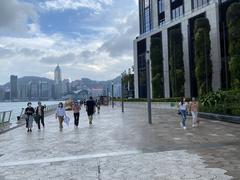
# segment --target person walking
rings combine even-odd
[[[92,97],[90,96],[89,100],[86,101],[86,109],[89,120],[89,124],[91,125],[92,124],[93,116],[94,112],[95,114],[96,108],[96,104]]]
[[[33,115],[35,111],[33,107],[32,106],[31,102],[28,102],[27,107],[25,110],[26,120],[26,126],[28,130],[26,131],[28,132],[32,132],[33,122],[33,118],[34,120]]]
[[[186,101],[185,100],[184,96],[179,103],[179,105],[178,105],[181,116],[181,120],[182,120],[180,124],[182,125],[180,126],[184,128],[182,129],[186,129],[186,122],[187,116],[186,118],[187,112],[187,106],[188,106]]]
[[[100,109],[101,103],[100,105],[100,100],[97,100],[96,105],[98,114],[100,114]]]
[[[199,125],[198,114],[198,106],[199,108],[198,103],[194,97],[193,97],[191,102],[190,103],[189,108],[189,112],[191,112],[192,116],[192,127],[195,127]]]
[[[72,107],[74,118],[74,122],[75,128],[77,128],[79,124],[80,111],[81,109],[80,105],[77,101],[75,102],[74,102]]]
[[[63,128],[63,124],[64,118],[66,115],[65,109],[62,102],[61,101],[58,105],[58,107],[55,114],[56,119],[60,120],[59,121],[59,126],[61,132]]]
[[[40,122],[42,124],[43,128],[45,128],[44,117],[44,110],[46,107],[46,105],[42,106],[41,102],[39,100],[38,105],[36,109],[36,113],[37,119],[38,129],[40,130],[41,129]]]

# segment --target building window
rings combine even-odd
[[[149,32],[151,29],[151,17],[150,4],[150,0],[144,0],[144,32]]]
[[[177,18],[183,16],[183,10],[184,12],[183,5],[180,6],[174,9],[172,9],[172,15],[171,13],[172,19],[176,19]]]
[[[158,0],[158,10],[159,14],[165,11],[165,9],[164,0]]]
[[[192,8],[195,9],[206,5],[211,1],[209,0],[192,0]]]
[[[171,19],[175,19],[179,17],[183,16],[184,12],[184,5],[183,0],[171,0]]]
[[[158,22],[159,26],[162,26],[164,24],[165,18],[165,7],[164,0],[158,0]]]

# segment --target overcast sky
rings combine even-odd
[[[116,77],[123,71],[133,65],[133,39],[138,35],[138,11],[137,0],[0,0],[0,84],[7,82],[11,74],[19,75],[19,77],[31,75],[53,78],[53,71],[57,63],[59,63],[63,73],[63,78],[69,78],[73,80],[85,77],[97,80],[108,80]]]

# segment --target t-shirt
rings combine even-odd
[[[75,105],[75,103],[72,108],[72,109],[74,113],[79,113],[80,109],[81,109],[79,105]]]
[[[91,113],[95,112],[94,111],[94,109],[96,105],[95,101],[91,100],[88,100],[86,103],[87,111]]]
[[[181,101],[179,104],[179,110],[187,110],[187,103],[185,101],[182,105]]]
[[[59,117],[64,117],[66,115],[64,107],[63,108],[59,108],[59,106],[56,111],[56,115]]]
[[[198,102],[191,102],[190,105],[190,110],[193,112],[197,112],[198,110]]]
[[[25,110],[25,114],[29,115],[27,116],[33,115],[35,111],[33,107],[27,107]]]

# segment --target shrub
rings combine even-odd
[[[232,115],[240,115],[240,90],[231,90],[229,91],[223,91],[211,92],[200,98],[200,111],[204,112],[208,112],[221,114]]]

